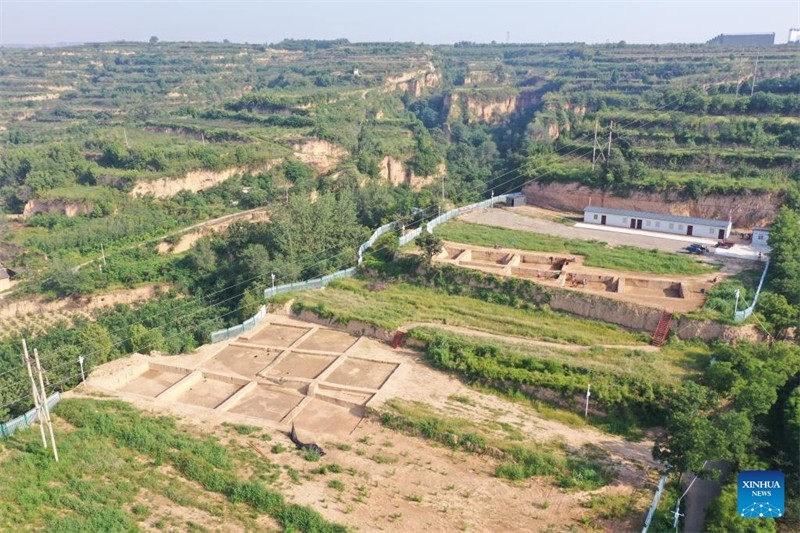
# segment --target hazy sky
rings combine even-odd
[[[162,40],[219,41],[226,38],[235,42],[266,43],[288,38],[347,38],[353,41],[410,41],[432,43],[451,43],[463,40],[483,42],[506,40],[508,31],[511,42],[551,42],[580,41],[590,43],[626,41],[630,43],[702,42],[720,33],[775,32],[777,43],[785,43],[790,26],[800,27],[800,0],[752,0],[748,1],[694,0],[547,1],[531,0],[504,1],[322,0],[313,1],[233,0],[166,1],[156,0],[0,0],[0,44],[87,42],[118,40],[144,41],[154,34]]]

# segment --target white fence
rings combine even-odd
[[[652,521],[654,515],[659,503],[667,478],[668,473],[666,471],[662,476],[659,483],[656,491],[654,497],[652,504],[646,517],[645,523],[642,530],[642,533],[646,533]]]
[[[35,408],[28,411],[22,415],[6,423],[0,423],[0,436],[5,438],[13,435],[17,431],[28,428],[31,424],[37,421],[38,417],[36,409]],[[60,392],[54,392],[47,400],[47,406],[51,409],[58,404],[61,398]]]
[[[753,303],[747,308],[743,310],[739,311],[735,311],[734,318],[734,322],[740,322],[746,320],[753,313],[758,300],[759,295],[769,266],[769,259],[766,263],[755,294],[754,296]]]
[[[266,306],[262,305],[258,313],[252,317],[246,320],[241,324],[228,328],[212,332],[211,335],[211,342],[214,343],[232,338],[252,329],[264,319],[266,315]]]

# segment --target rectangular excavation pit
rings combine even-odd
[[[575,273],[574,277],[568,273],[566,278],[565,287],[580,288],[585,288],[588,290],[599,292],[617,292],[617,278],[611,276],[607,276],[592,274],[587,274]],[[584,286],[584,279],[587,281]]]
[[[348,333],[334,330],[320,328],[309,337],[301,342],[297,348],[303,350],[308,350],[323,351],[341,353],[345,351],[355,343],[358,338]]]
[[[256,334],[249,337],[248,342],[252,343],[272,346],[287,347],[295,342],[310,330],[310,328],[291,326],[276,324],[269,324],[263,328]]]
[[[486,263],[501,265],[506,265],[511,258],[513,254],[509,254],[508,252],[496,252],[477,250],[472,250],[471,255],[471,262]]]
[[[326,369],[337,357],[330,355],[312,354],[293,351],[286,356],[277,364],[266,372],[266,376],[273,378],[282,378],[286,379],[297,378],[314,379]]]
[[[327,383],[356,387],[372,389],[379,389],[391,375],[399,365],[394,363],[389,363],[374,361],[352,357],[349,357],[337,367],[326,380]]]
[[[344,390],[324,384],[320,384],[317,388],[317,397],[324,400],[343,406],[365,406],[372,398],[374,394],[367,392],[359,392]]]
[[[260,384],[229,410],[229,412],[244,415],[260,418],[278,423],[282,419],[303,400],[303,396],[282,391],[277,387]]]
[[[218,372],[233,372],[246,377],[252,378],[261,370],[274,360],[280,353],[279,349],[245,347],[229,345],[209,360],[203,363],[202,367],[208,370]]]
[[[501,272],[505,267],[504,265],[485,262],[466,261],[462,261],[458,265],[494,272]]]
[[[457,260],[462,253],[464,252],[464,248],[457,248],[445,245],[444,250],[445,254],[442,258],[450,260]]]
[[[561,272],[557,271],[529,268],[516,268],[512,267],[510,272],[512,276],[525,279],[530,279],[542,282],[556,282]]]
[[[563,257],[528,254],[522,254],[520,258],[520,266],[533,267],[538,269],[558,271],[562,270],[567,259]]]
[[[683,298],[683,293],[680,282],[665,280],[654,280],[631,278],[625,278],[624,292],[630,294],[638,294],[644,296],[678,298]]]
[[[242,383],[237,383],[230,381],[212,378],[204,375],[196,382],[190,385],[175,398],[177,402],[213,409],[217,407],[245,385]]]
[[[345,407],[333,404],[313,397],[310,401],[293,420],[301,439],[313,440],[318,432],[342,436],[350,434],[356,427],[364,416],[364,409],[360,407]]]
[[[118,388],[118,390],[137,394],[143,396],[154,398],[167,389],[185,377],[191,371],[178,369],[172,370],[158,369],[150,367],[142,373]]]

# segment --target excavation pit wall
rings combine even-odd
[[[646,306],[675,313],[685,313],[701,307],[713,282],[705,276],[670,277],[626,272],[594,267],[586,267],[582,256],[565,256],[546,253],[534,253],[513,249],[490,248],[456,243],[446,243],[445,250],[434,259],[435,263],[478,270],[491,274],[519,278],[548,286],[553,285],[570,290],[579,291]]]

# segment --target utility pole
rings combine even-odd
[[[84,359],[85,360],[83,356],[79,356],[78,361],[80,366],[82,379],[82,382],[85,383],[84,363]]]
[[[585,406],[585,412],[584,417],[587,418],[588,416],[588,412],[589,400],[591,393],[590,391],[591,383],[588,383],[587,388]]]
[[[272,296],[275,296],[275,277],[274,271],[272,274],[271,272],[272,292]]]
[[[54,435],[47,399],[39,357],[38,353],[38,349],[34,348],[34,354],[39,380],[41,390],[42,404],[46,421],[48,426],[55,461],[59,462],[57,447]]]
[[[30,360],[26,342],[23,338],[23,359],[26,364],[27,370],[31,383],[33,400],[39,423],[42,440],[44,448],[47,448],[47,442],[44,429],[44,418],[39,399],[39,395],[32,372]]]
[[[602,158],[604,162],[606,159],[603,150],[600,146],[598,142],[598,120],[596,120],[594,133],[593,154],[592,160],[593,162],[592,169],[595,170],[595,166],[598,161]]]
[[[753,75],[753,80],[751,86],[751,90],[750,95],[751,97],[755,94],[754,93],[756,82],[758,65],[759,57],[759,53],[757,52],[754,70]]]
[[[608,147],[606,161],[610,160],[611,149],[612,145],[613,121],[613,119],[610,123],[609,136],[608,143]]]

